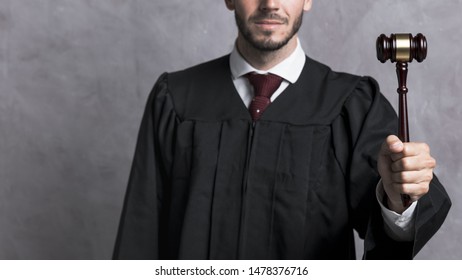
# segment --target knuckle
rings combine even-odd
[[[400,172],[399,178],[401,183],[403,183],[408,182],[409,178],[409,176],[407,172]]]
[[[404,155],[407,155],[410,151],[411,150],[410,143],[404,143],[403,149],[402,152]]]
[[[411,160],[407,158],[403,158],[401,161],[401,166],[403,170],[410,170],[411,164]]]
[[[430,148],[428,144],[427,143],[423,143],[423,147],[424,151],[428,152],[429,154],[430,152]]]
[[[430,152],[430,148],[428,144],[426,143],[420,143],[420,149],[425,153],[429,154]]]
[[[431,156],[429,160],[428,158],[427,165],[429,168],[435,168],[436,166],[436,160],[432,157]]]
[[[403,184],[402,187],[402,192],[406,194],[412,194],[414,190],[412,186],[413,185],[407,184]]]
[[[430,182],[433,178],[433,174],[432,172],[428,172],[428,173],[424,175],[424,181],[426,182]]]
[[[425,184],[422,189],[422,195],[428,193],[429,189],[429,184]]]
[[[416,190],[414,195],[419,195],[417,196],[421,197],[426,194],[428,193],[429,189],[429,184],[419,184],[418,186],[418,190]]]
[[[429,189],[429,184],[425,183],[422,183],[418,184],[409,184],[403,185],[402,192],[403,193],[410,195],[412,201],[416,201],[428,193]]]

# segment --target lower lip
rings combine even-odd
[[[256,23],[257,26],[264,29],[274,29],[282,25],[279,23]]]

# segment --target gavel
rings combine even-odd
[[[376,43],[377,59],[384,64],[389,59],[392,63],[396,63],[396,70],[398,81],[398,87],[397,91],[399,95],[399,126],[398,137],[404,142],[409,142],[409,127],[408,122],[407,99],[408,88],[407,88],[406,84],[408,68],[408,62],[412,62],[414,58],[419,64],[427,57],[427,42],[425,36],[419,33],[414,37],[408,33],[403,33],[399,34],[392,34],[388,37],[382,33],[377,39]],[[406,194],[401,194],[403,206],[406,207],[410,205],[410,197]]]

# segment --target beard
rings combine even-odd
[[[299,30],[302,24],[303,18],[303,12],[296,18],[290,31],[285,37],[278,41],[271,39],[272,31],[263,31],[264,39],[258,39],[256,35],[252,32],[246,24],[244,19],[235,12],[235,18],[237,26],[239,31],[247,42],[256,49],[260,51],[267,52],[275,51],[280,49],[286,45],[293,37]],[[249,18],[249,21],[256,21],[268,19],[275,19],[280,21],[284,24],[288,24],[287,18],[283,18],[276,14],[257,14]]]

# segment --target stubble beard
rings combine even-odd
[[[262,39],[257,39],[256,37],[248,27],[245,23],[245,20],[235,13],[235,18],[238,29],[244,39],[254,48],[259,51],[266,52],[271,52],[279,50],[288,44],[288,43],[299,30],[302,24],[303,18],[303,11],[296,19],[293,24],[292,28],[285,38],[279,41],[272,40],[271,36],[273,32],[271,31],[267,31],[263,32],[264,38]],[[276,17],[278,18],[280,17],[270,14],[266,15],[260,15],[258,19],[272,19]],[[286,18],[284,22],[287,22]]]

